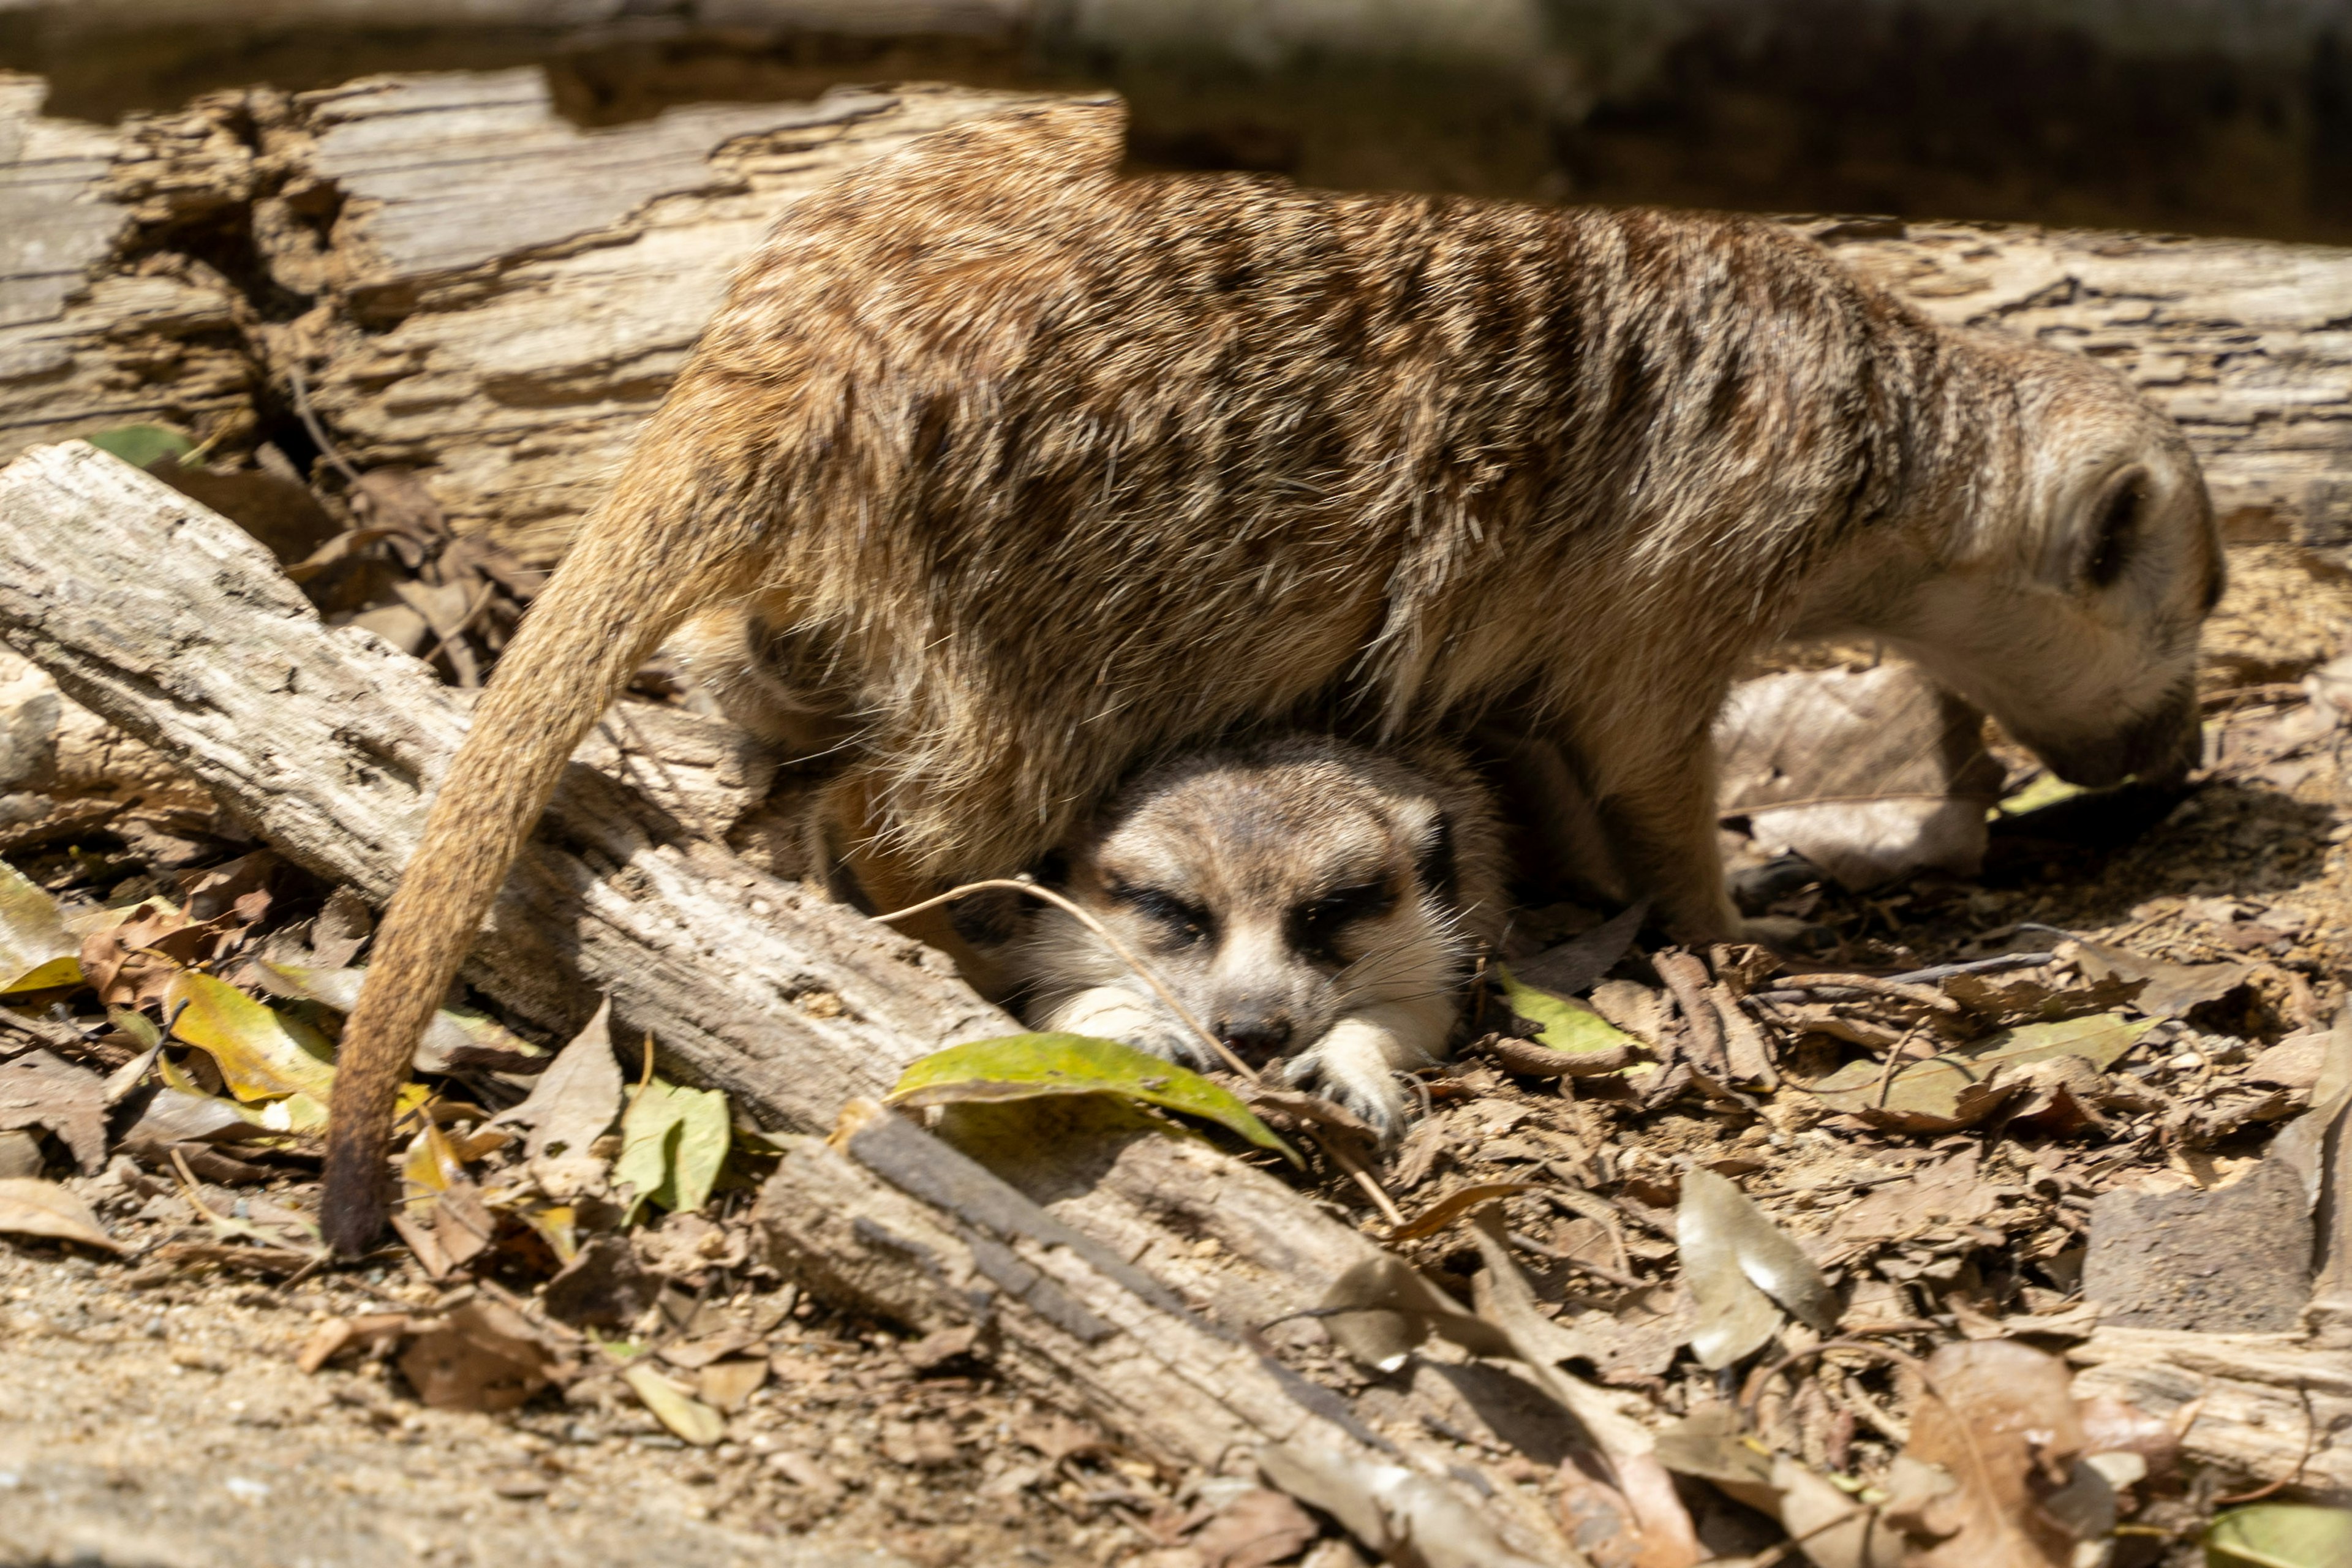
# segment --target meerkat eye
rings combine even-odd
[[[2085,579],[2095,587],[2110,587],[2120,577],[2136,543],[2144,508],[2144,500],[2139,483],[2136,479],[2121,485],[2105,502],[2084,568]]]
[[[1288,922],[1291,945],[1302,952],[1329,955],[1339,933],[1349,924],[1387,914],[1398,901],[1394,889],[1386,881],[1339,888],[1294,908]]]
[[[1208,937],[1213,921],[1207,911],[1163,890],[1116,885],[1109,889],[1112,897],[1145,918],[1161,925],[1171,944],[1180,947],[1190,946]]]

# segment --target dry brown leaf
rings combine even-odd
[[[1916,1538],[1907,1568],[2070,1568],[2079,1537],[2044,1506],[2066,1484],[2087,1444],[2065,1363],[2054,1357],[2007,1341],[1948,1344],[1927,1362],[1924,1374],[1928,1390],[1916,1407],[1905,1458],[1916,1465],[1937,1467],[1951,1479],[1949,1489],[1899,1510],[1890,1503],[1888,1518]]]
[[[2118,947],[2081,939],[2060,945],[2060,954],[2070,957],[2090,979],[2145,983],[2132,1004],[2141,1013],[2161,1018],[2179,1018],[2200,1005],[2220,1000],[2248,984],[2253,974],[2252,965],[2234,963],[2180,964],[2157,959]]]
[[[1806,1087],[1826,1107],[1857,1115],[1872,1125],[1913,1131],[1947,1131],[1976,1124],[2020,1091],[2015,1071],[2029,1063],[2065,1056],[2080,1058],[2101,1070],[2111,1067],[2155,1024],[2153,1019],[2135,1023],[2109,1014],[2017,1027],[1972,1044],[1896,1067],[1890,1076],[1880,1062],[1856,1061]]]
[[[1347,1353],[1368,1367],[1382,1372],[1393,1371],[1433,1331],[1479,1355],[1512,1355],[1507,1335],[1465,1310],[1404,1261],[1385,1253],[1348,1268],[1318,1302],[1326,1331]]]
[[[1836,1313],[1827,1287],[1814,1263],[1728,1179],[1701,1166],[1684,1173],[1675,1231],[1686,1285],[1696,1303],[1699,1319],[1690,1344],[1703,1365],[1714,1370],[1733,1363],[1759,1347],[1780,1327],[1782,1308],[1825,1333],[1833,1328]]]
[[[297,1354],[297,1363],[305,1373],[314,1373],[346,1349],[374,1354],[389,1348],[410,1331],[412,1320],[404,1313],[382,1313],[352,1318],[333,1317],[321,1321]]]
[[[1985,812],[2000,797],[2004,772],[1983,752],[1980,714],[1909,665],[1891,664],[1865,671],[1788,672],[1742,683],[1733,689],[1716,725],[1716,741],[1722,761],[1718,802],[1723,813],[1746,813],[1759,844],[1793,850],[1850,889],[1865,889],[1927,867],[1972,875],[1979,867],[1988,839]]]
[[[1971,1144],[1904,1179],[1877,1185],[1860,1197],[1839,1206],[1829,1233],[1829,1258],[1841,1263],[1874,1244],[1915,1240],[1929,1231],[1975,1224],[1990,1215],[1999,1204],[1979,1173],[1979,1150]]]
[[[0,1232],[71,1241],[119,1253],[127,1249],[101,1228],[88,1204],[77,1194],[54,1183],[36,1178],[0,1178]]]
[[[569,1198],[601,1177],[607,1163],[590,1154],[591,1146],[621,1115],[623,1079],[609,1039],[610,1002],[605,1000],[588,1023],[546,1068],[524,1100],[492,1119],[493,1124],[520,1123],[530,1127],[524,1155],[541,1188],[552,1198]]]
[[[1598,982],[1631,948],[1650,907],[1645,900],[1625,910],[1596,928],[1513,965],[1515,973],[1522,983],[1562,995],[1578,995]]]
[[[715,1410],[678,1388],[654,1367],[641,1362],[625,1368],[620,1375],[648,1410],[677,1436],[698,1447],[716,1445],[725,1435],[725,1419]]]
[[[2116,1009],[2129,1003],[2139,993],[2141,983],[2113,976],[2074,984],[2061,983],[2045,970],[2023,973],[1959,974],[1948,976],[1940,983],[1943,992],[1975,1014],[2004,1026],[2052,1021]]]
[[[0,1065],[0,1129],[46,1128],[67,1145],[83,1173],[95,1173],[104,1162],[106,1152],[106,1081],[37,1047]]]
[[[2109,1125],[2097,1108],[2106,1102],[2110,1092],[2108,1077],[2087,1061],[2076,1057],[2062,1057],[2029,1063],[2006,1075],[2003,1080],[2016,1089],[2019,1098],[2010,1115],[2008,1125],[2057,1137],[2068,1136],[2084,1129],[2104,1130]]]
[[[740,1411],[766,1381],[772,1369],[764,1359],[719,1361],[702,1367],[698,1373],[698,1391],[703,1402],[726,1414]]]
[[[495,1412],[516,1408],[552,1380],[561,1360],[545,1340],[520,1313],[495,1302],[477,1299],[460,1306],[442,1321],[416,1331],[401,1355],[399,1367],[428,1407]]]
[[[1656,1455],[1674,1472],[1705,1479],[1732,1498],[1779,1521],[1790,1535],[1803,1542],[1804,1559],[1818,1568],[1897,1568],[1903,1547],[1895,1532],[1878,1524],[1872,1510],[1791,1457],[1762,1454],[1744,1441],[1738,1418],[1728,1405],[1706,1404],[1658,1435]]]
[[[689,1371],[699,1370],[723,1358],[739,1354],[760,1343],[763,1337],[746,1326],[736,1325],[719,1331],[664,1347],[658,1353],[661,1359],[672,1365]]]
[[[1109,1446],[1099,1431],[1088,1426],[1057,1415],[1046,1415],[1015,1423],[1011,1435],[1014,1440],[1042,1455],[1049,1463],[1057,1464],[1066,1458],[1106,1449]]]
[[[967,1323],[935,1331],[905,1346],[901,1352],[909,1369],[919,1373],[929,1373],[960,1357],[975,1355],[980,1350],[980,1330],[977,1325]]]
[[[1320,1532],[1318,1524],[1298,1504],[1281,1492],[1259,1488],[1241,1494],[1213,1517],[1193,1536],[1190,1543],[1209,1568],[1266,1568],[1297,1553]]]

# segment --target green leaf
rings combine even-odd
[[[629,1218],[648,1200],[672,1212],[697,1210],[707,1201],[726,1159],[730,1139],[730,1118],[723,1092],[700,1090],[656,1079],[635,1094],[622,1118],[623,1149],[612,1171],[614,1180],[629,1184],[635,1190]]]
[[[1889,1079],[1881,1061],[1857,1060],[1807,1086],[1827,1108],[1910,1131],[1940,1131],[1975,1124],[2008,1097],[1992,1079],[1998,1069],[2064,1056],[2080,1057],[2104,1070],[2113,1066],[2158,1019],[2130,1020],[2111,1013],[2009,1029],[1976,1044],[1899,1067]]]
[[[79,943],[65,929],[53,898],[6,863],[0,860],[0,994],[78,984],[84,980],[78,958]]]
[[[1634,1037],[1612,1025],[1584,1003],[1522,983],[1499,963],[1493,970],[1515,1015],[1541,1026],[1537,1041],[1551,1048],[1572,1052],[1594,1051],[1636,1044]]]
[[[2312,1505],[2264,1503],[2225,1513],[2216,1520],[2206,1536],[2206,1559],[2210,1568],[2338,1568],[2352,1561],[2352,1511]]]
[[[2004,798],[1986,814],[1990,821],[2001,817],[2021,816],[2090,792],[2045,771],[2039,773],[2021,789]]]
[[[166,454],[177,457],[193,450],[193,443],[179,432],[154,425],[134,425],[96,433],[82,437],[87,443],[142,469]]]
[[[247,1102],[300,1096],[323,1105],[331,1094],[335,1070],[324,1058],[326,1043],[313,1033],[221,981],[198,973],[187,972],[174,977],[166,997],[167,1015],[173,1016],[173,1036],[210,1054],[231,1092]]]
[[[1304,1162],[1234,1094],[1184,1068],[1118,1042],[1069,1034],[1038,1033],[999,1037],[952,1047],[910,1063],[887,1098],[889,1103],[919,1107],[969,1101],[1005,1101],[1056,1095],[1109,1094],[1214,1121],[1257,1146],[1280,1152],[1296,1164]]]

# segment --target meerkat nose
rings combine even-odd
[[[1292,1026],[1288,1018],[1276,1015],[1246,1015],[1218,1019],[1216,1027],[1219,1037],[1246,1059],[1270,1058],[1280,1051],[1291,1037]]]

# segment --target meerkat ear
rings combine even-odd
[[[2128,465],[2078,484],[2062,503],[2062,510],[2044,544],[2040,574],[2052,585],[2065,591],[2095,593],[2113,585],[2124,574],[2145,538],[2148,517],[2156,500],[2151,476],[2138,464]]]
[[[1450,815],[1442,807],[1432,805],[1422,828],[1415,858],[1417,877],[1423,886],[1449,900],[1455,896],[1457,873],[1454,824]]]

